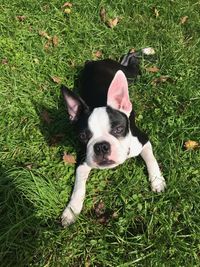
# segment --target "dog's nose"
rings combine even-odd
[[[94,151],[97,156],[102,155],[108,155],[110,152],[110,144],[108,142],[104,141],[102,142],[96,143],[94,146]]]

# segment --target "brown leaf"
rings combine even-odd
[[[16,19],[21,22],[23,22],[26,18],[26,16],[16,16]]]
[[[100,11],[100,15],[101,21],[105,23],[106,21],[106,11],[104,7],[101,7]]]
[[[200,148],[200,143],[196,141],[188,140],[189,141],[185,141],[184,146],[186,150],[193,150],[197,148]]]
[[[54,146],[60,143],[63,139],[65,135],[62,133],[58,133],[60,134],[56,134],[51,137],[49,141],[49,145],[52,146]]]
[[[63,157],[63,162],[66,164],[75,164],[76,162],[76,160],[74,156],[70,154],[67,154],[65,151]]]
[[[188,16],[183,16],[180,20],[180,24],[185,24],[188,20]]]
[[[51,78],[53,81],[54,82],[58,84],[60,84],[62,80],[62,78],[57,76],[51,76]]]
[[[62,7],[62,8],[69,7],[71,8],[73,5],[73,4],[69,2],[65,2]]]
[[[52,41],[54,47],[57,47],[59,42],[59,40],[57,36],[55,35],[54,34]]]
[[[69,8],[65,8],[64,13],[66,14],[70,14],[71,13],[71,9]]]
[[[168,82],[173,82],[173,79],[168,76],[160,76],[160,77],[153,79],[151,83],[152,85],[156,86],[161,83]]]
[[[49,111],[43,110],[41,114],[42,119],[45,123],[50,124],[52,122],[52,118],[51,118],[49,113],[47,112]]]
[[[156,73],[159,72],[159,68],[158,68],[155,66],[151,67],[146,68],[147,71],[152,73]]]
[[[7,65],[8,64],[8,60],[9,59],[6,58],[2,59],[1,63],[4,65]]]
[[[136,52],[135,48],[131,48],[129,51],[129,53],[135,53]]]
[[[49,40],[51,40],[51,37],[44,31],[39,31],[39,35]]]
[[[106,22],[106,23],[108,27],[113,28],[118,24],[119,20],[119,18],[117,17],[113,19],[108,19]]]
[[[48,41],[46,42],[44,46],[45,50],[48,50],[49,48],[52,44],[52,39],[48,39]]]
[[[154,11],[153,9],[155,17],[157,18],[159,15],[159,10],[156,8],[154,8]]]
[[[29,170],[31,170],[33,166],[33,164],[31,163],[24,166]]]
[[[96,58],[101,58],[102,56],[102,51],[98,50],[94,52],[93,53],[93,57]]]
[[[102,200],[96,204],[94,208],[95,215],[98,217],[102,215],[105,211],[105,205],[103,201]]]

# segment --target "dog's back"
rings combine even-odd
[[[126,61],[126,65],[123,65],[116,61],[109,59],[102,60],[96,61],[90,61],[86,62],[84,68],[82,72],[81,79],[80,95],[82,98],[91,109],[98,107],[106,106],[107,98],[107,94],[109,86],[115,75],[118,70],[122,70],[125,74],[128,79],[135,79],[138,74],[140,73],[139,64],[136,58],[132,54],[131,61],[129,57],[129,62]]]

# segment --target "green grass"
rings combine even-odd
[[[65,15],[61,6],[65,3],[57,0],[48,1],[40,0],[25,1],[21,0],[0,1],[0,147],[0,266],[42,266],[49,267],[68,266],[72,267],[79,266],[148,266],[168,267],[179,266],[200,266],[200,200],[199,185],[200,172],[199,165],[200,159],[199,150],[185,152],[182,148],[184,141],[189,139],[200,141],[200,127],[199,123],[200,105],[199,72],[200,36],[199,37],[200,5],[197,0],[167,1],[138,1],[124,0],[112,1],[74,0],[71,15]],[[72,190],[74,178],[74,165],[64,165],[62,158],[64,152],[75,154],[76,139],[68,122],[60,95],[59,85],[52,81],[51,76],[61,77],[63,83],[72,88],[80,68],[87,59],[92,59],[94,51],[101,50],[104,58],[108,57],[116,59],[133,47],[138,48],[151,46],[156,49],[156,62],[147,66],[155,65],[160,69],[159,73],[149,73],[144,70],[148,62],[143,62],[143,74],[135,85],[130,87],[130,93],[136,112],[138,125],[149,134],[153,144],[154,150],[167,182],[167,191],[162,194],[155,194],[150,191],[144,164],[141,159],[132,159],[116,169],[103,171],[93,171],[87,185],[87,195],[83,211],[77,222],[65,230],[59,225],[59,218]],[[120,16],[120,23],[111,30],[100,21],[99,9],[105,7],[110,17]],[[101,223],[95,212],[95,205],[100,201],[104,202],[107,223]],[[57,46],[50,46],[47,51],[44,47],[48,39],[39,35],[39,31],[45,31],[50,36],[58,36],[59,42]],[[168,75],[173,81],[154,86],[150,82],[159,75]],[[49,124],[43,117],[43,111],[47,111],[51,120]],[[186,24],[180,24],[180,20],[184,16],[189,16]],[[18,21],[15,16],[26,15],[25,21]],[[154,7],[159,11],[159,16],[155,18]]]

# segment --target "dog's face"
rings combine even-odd
[[[128,118],[132,109],[131,103],[129,99],[128,90],[128,84],[125,76],[122,71],[118,71],[112,81],[107,93],[107,106],[103,107],[98,107],[90,111],[84,101],[78,97],[72,92],[65,89],[62,90],[70,118],[73,122],[78,134],[80,140],[86,147],[86,163],[92,168],[112,168],[122,163],[126,160],[129,153],[131,136]]]

